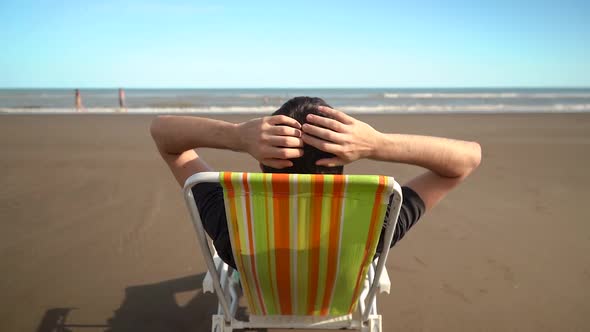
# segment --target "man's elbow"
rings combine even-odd
[[[161,139],[163,130],[163,123],[165,120],[166,116],[158,115],[152,121],[150,127],[150,133],[152,137],[156,143]]]
[[[152,121],[150,127],[150,133],[158,149],[162,154],[167,153],[173,153],[173,151],[170,151],[169,143],[170,137],[169,138],[170,127],[169,123],[170,115],[157,115]]]
[[[481,163],[482,159],[482,150],[481,145],[477,142],[470,142],[471,146],[471,151],[469,155],[468,166],[466,171],[466,175],[468,175],[473,172],[476,168],[478,168]]]
[[[446,174],[442,175],[449,178],[464,179],[467,177],[480,165],[482,157],[481,147],[479,143],[475,142],[469,142],[462,155],[461,160],[456,163],[456,167],[451,170]]]

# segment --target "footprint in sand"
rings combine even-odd
[[[461,290],[457,289],[446,283],[443,283],[442,289],[448,294],[458,298],[462,300],[464,302],[468,304],[472,304],[471,300],[466,296],[465,295]]]

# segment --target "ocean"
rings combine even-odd
[[[119,108],[118,89],[80,89],[83,108],[78,111],[75,106],[75,94],[73,89],[0,89],[0,113],[74,113],[78,112],[101,113],[217,113],[269,114],[290,98],[297,96],[319,96],[335,108],[350,113],[526,113],[590,112],[590,88],[502,88],[428,89],[364,88],[329,89],[311,89],[277,88],[275,89],[125,89],[125,109]]]

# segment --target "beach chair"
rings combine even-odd
[[[391,196],[392,201],[384,239],[384,248],[390,248],[402,201],[401,187],[391,177],[367,175],[336,175],[217,172],[203,172],[191,176],[185,183],[184,194],[208,269],[203,285],[203,291],[216,292],[218,299],[218,313],[212,316],[212,332],[226,332],[235,329],[278,328],[317,329],[347,329],[365,331],[382,331],[381,316],[377,313],[376,291],[389,293],[389,278],[384,267],[388,254],[386,249],[377,259],[373,259]],[[225,264],[217,255],[204,230],[191,188],[200,182],[218,182],[222,185],[230,239],[237,271]],[[242,320],[237,318],[238,298],[242,292],[246,301],[250,316]]]

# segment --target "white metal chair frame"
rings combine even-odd
[[[383,252],[370,266],[359,300],[357,310],[360,315],[360,319],[354,319],[351,314],[337,317],[329,316],[258,316],[250,315],[250,321],[243,321],[235,318],[238,305],[239,291],[239,282],[236,277],[235,270],[223,262],[218,256],[212,244],[208,241],[192,191],[195,185],[202,182],[219,183],[219,172],[202,172],[193,175],[186,180],[183,191],[186,202],[208,270],[207,274],[203,283],[203,292],[215,291],[218,298],[218,314],[212,316],[212,332],[230,332],[234,329],[261,328],[331,329],[349,329],[370,332],[382,330],[381,315],[377,313],[376,291],[390,293],[390,281],[385,266],[401,207],[403,197],[400,185],[389,176],[388,183],[393,191],[393,198],[389,211],[383,246]],[[389,222],[393,218],[394,223]]]

